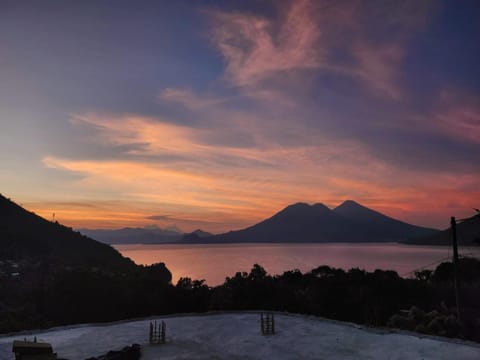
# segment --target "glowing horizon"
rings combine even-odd
[[[251,226],[294,202],[321,203],[333,208],[348,198],[402,221],[428,227],[447,228],[450,216],[469,216],[480,203],[480,89],[478,67],[480,62],[478,9],[431,1],[382,2],[374,5],[356,1],[341,2],[303,0],[283,2],[219,2],[214,5],[173,2],[160,4],[146,1],[144,8],[134,12],[126,2],[102,12],[104,5],[86,2],[74,8],[58,3],[46,10],[36,3],[10,4],[0,17],[3,30],[0,36],[0,160],[0,192],[49,220],[54,212],[58,221],[73,228],[116,228],[157,224],[161,228],[175,225],[187,232],[198,228],[216,233]]]

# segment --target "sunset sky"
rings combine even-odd
[[[49,219],[54,212],[58,221],[75,228],[112,228],[153,225],[174,226],[188,232],[198,228],[214,232],[243,228],[265,218],[289,204],[301,201],[335,206],[349,198],[397,218],[419,225],[447,228],[450,216],[468,216],[480,203],[480,1],[302,1],[124,1],[120,0],[42,1],[0,0],[0,193]]]

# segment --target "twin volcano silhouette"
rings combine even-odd
[[[322,204],[309,205],[305,203],[299,203],[288,206],[273,216],[255,225],[241,230],[215,235],[198,231],[185,235],[180,242],[187,243],[238,243],[261,242],[293,243],[312,242],[401,242],[418,238],[424,238],[441,233],[437,230],[412,225],[389,217],[361,205],[349,199],[332,210]],[[60,252],[63,259],[69,258],[78,262],[85,259],[79,254],[87,253],[93,256],[90,262],[97,264],[102,257],[110,258],[114,264],[122,263],[122,258],[109,247],[100,244],[68,228],[48,221],[24,209],[0,195],[0,255],[30,254],[30,256],[51,256]],[[429,238],[425,243],[436,243],[435,239]]]
[[[413,225],[391,218],[361,205],[352,200],[348,200],[332,210],[320,203],[312,205],[301,203],[290,205],[273,216],[255,225],[244,229],[202,238],[200,241],[209,243],[216,242],[222,243],[239,242],[281,242],[285,243],[306,242],[397,242],[431,235],[437,232],[437,230]],[[185,237],[184,242],[196,242],[190,237]]]

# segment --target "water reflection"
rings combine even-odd
[[[396,244],[367,244],[326,243],[322,244],[234,244],[162,245],[116,245],[115,248],[138,264],[150,264],[163,261],[172,273],[174,284],[181,277],[190,277],[194,279],[205,279],[208,285],[213,286],[223,283],[226,276],[232,276],[238,271],[249,271],[254,263],[262,265],[271,274],[280,274],[287,270],[298,269],[304,272],[321,265],[326,265],[346,269],[357,267],[370,271],[377,269],[391,269],[396,271],[402,276],[407,276],[410,271],[429,265],[432,269],[439,260],[448,258],[452,255],[449,247],[440,247],[412,246]],[[474,249],[474,254],[480,258],[480,249]],[[470,248],[468,252],[473,253]]]

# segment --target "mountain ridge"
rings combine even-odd
[[[103,243],[110,244],[129,244],[133,243],[144,244],[150,244],[167,243],[179,241],[184,234],[170,229],[162,229],[157,227],[150,226],[146,227],[126,227],[119,229],[78,229],[78,231],[85,235]]]
[[[95,267],[107,269],[131,269],[136,266],[131,260],[124,257],[112,247],[89,238],[57,222],[51,222],[27,210],[0,194],[0,258],[18,260],[27,259],[35,261],[43,261],[47,259],[52,263],[64,264],[66,266],[80,266]]]
[[[421,227],[409,224],[384,215],[377,211],[368,208],[352,200],[347,200],[332,210],[320,202],[312,205],[302,202],[289,205],[265,220],[243,229],[228,232],[198,239],[191,239],[197,242],[216,243],[262,242],[279,243],[324,242],[396,242],[405,241],[409,239],[433,234],[439,230]]]
[[[339,205],[331,209],[319,202],[312,204],[304,202],[298,202],[287,206],[274,214],[270,217],[243,229],[217,234],[212,234],[198,229],[190,233],[181,233],[168,229],[162,229],[154,225],[143,227],[127,227],[119,229],[82,229],[78,230],[86,237],[94,239],[106,244],[134,244],[193,243],[247,243],[252,242],[283,243],[350,242],[405,242],[416,244],[412,239],[422,239],[437,234],[438,230],[416,226],[390,217],[367,207],[353,200],[346,200]]]

